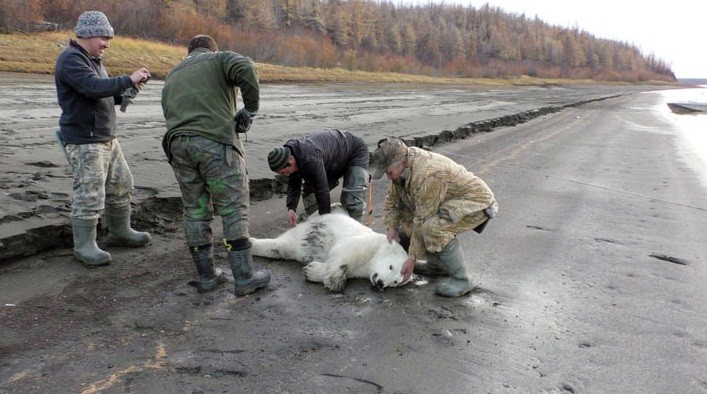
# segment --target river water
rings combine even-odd
[[[655,110],[671,123],[678,132],[680,137],[680,151],[686,161],[701,177],[703,183],[707,188],[707,113],[685,114],[674,114],[667,106],[667,102],[694,102],[707,103],[707,83],[699,88],[669,90],[661,91],[663,102],[656,106]]]

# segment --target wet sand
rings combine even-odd
[[[326,128],[337,128],[360,134],[372,148],[382,136],[392,135],[430,145],[442,138],[466,138],[472,127],[482,130],[517,123],[567,106],[648,89],[644,87],[623,86],[531,87],[508,89],[456,88],[452,87],[399,85],[376,86],[331,84],[327,85],[263,85],[261,111],[247,137],[246,156],[253,200],[268,199],[283,187],[274,177],[266,162],[267,152],[289,139]],[[0,263],[66,244],[70,210],[70,174],[61,150],[54,139],[60,112],[52,76],[0,73],[0,167],[0,188],[3,192],[0,196]],[[134,209],[139,216],[145,199],[149,204],[170,205],[179,195],[179,189],[161,147],[165,127],[160,105],[162,81],[150,81],[133,106],[124,113],[118,112],[119,122],[118,138],[135,179]],[[159,220],[149,215],[136,218],[147,225],[160,226]]]
[[[478,287],[469,297],[446,299],[433,295],[438,278],[419,278],[414,284],[378,292],[365,280],[351,280],[341,294],[329,294],[322,285],[304,281],[299,263],[257,259],[256,264],[271,269],[274,278],[267,291],[236,299],[228,287],[202,296],[186,284],[196,275],[182,236],[174,179],[159,149],[163,120],[156,115],[158,90],[146,95],[146,107],[127,114],[121,141],[137,181],[138,226],[154,232],[154,242],[144,249],[113,248],[114,264],[90,271],[73,261],[68,245],[0,265],[0,392],[285,392],[290,393],[375,392],[582,392],[702,393],[707,391],[707,334],[705,246],[707,195],[692,167],[682,161],[676,128],[650,111],[661,100],[651,87],[600,89],[530,88],[507,91],[426,90],[412,87],[272,86],[263,90],[268,103],[249,138],[247,160],[252,178],[272,181],[263,156],[288,136],[327,126],[361,132],[372,146],[385,133],[410,138],[435,135],[529,110],[612,96],[535,117],[511,127],[497,127],[430,148],[460,162],[487,181],[501,204],[499,214],[480,236],[472,233],[460,235],[469,270]],[[49,139],[57,115],[31,112],[32,105],[17,105],[11,123],[2,111],[2,152],[4,197],[35,190],[47,193],[33,202],[15,198],[17,207],[34,206],[24,223],[39,215],[38,206],[68,201],[68,181],[58,147]],[[273,236],[285,230],[284,199],[277,195],[252,202],[252,235]],[[382,230],[382,204],[389,181],[374,182],[373,229]],[[43,213],[40,219],[66,221],[68,211]],[[218,265],[225,269],[223,249],[217,248]],[[41,101],[35,93],[27,102]]]

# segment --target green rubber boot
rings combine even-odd
[[[109,232],[107,244],[115,246],[121,246],[138,247],[143,246],[149,243],[151,239],[150,233],[144,232],[139,232],[132,229],[130,225],[131,208],[129,204],[125,206],[106,206],[105,214],[107,225]]]
[[[467,273],[463,254],[457,238],[454,238],[437,254],[439,266],[451,277],[436,287],[435,294],[446,297],[459,297],[469,293],[474,288]]]
[[[254,292],[259,289],[267,286],[270,280],[270,274],[268,270],[263,269],[252,272],[252,252],[251,247],[247,249],[227,252],[227,258],[233,272],[235,286],[234,293],[238,296],[246,295]]]
[[[199,280],[194,282],[190,282],[197,290],[200,293],[204,293],[213,291],[219,288],[222,284],[228,282],[225,275],[219,268],[214,268],[213,257],[213,248],[211,244],[201,246],[191,247],[189,249],[195,263],[199,278]]]
[[[417,274],[427,276],[442,276],[446,275],[446,271],[441,268],[438,263],[436,256],[422,262],[418,261],[414,267],[414,273]]]
[[[366,201],[367,183],[369,175],[366,169],[360,166],[350,166],[347,170],[344,180],[340,200],[343,207],[351,217],[361,223],[364,223],[364,213],[367,207]]]
[[[112,260],[111,254],[100,249],[96,243],[97,229],[98,219],[87,219],[71,218],[74,244],[74,256],[76,260],[81,262],[88,267],[94,267],[108,265]]]

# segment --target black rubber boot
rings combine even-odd
[[[235,285],[234,292],[237,296],[243,296],[254,292],[259,289],[267,286],[270,280],[270,274],[268,270],[263,269],[252,272],[252,252],[250,246],[246,249],[240,250],[229,250],[227,253],[227,258],[233,272]]]
[[[94,267],[108,265],[112,260],[111,254],[100,249],[96,243],[97,229],[98,219],[85,219],[71,218],[74,244],[74,258],[89,267]]]
[[[108,245],[138,247],[143,246],[150,242],[151,238],[150,234],[146,232],[139,232],[132,229],[130,223],[131,208],[128,204],[127,206],[107,206],[105,212],[105,216],[109,233],[107,241]]]
[[[435,292],[438,295],[448,297],[460,297],[470,292],[474,288],[468,276],[462,251],[457,238],[453,238],[438,254],[438,265],[451,277],[436,287]]]
[[[189,282],[196,288],[199,293],[204,293],[213,291],[220,287],[220,285],[227,282],[225,274],[219,269],[214,269],[213,256],[213,248],[211,244],[194,247],[190,247],[189,249],[195,263],[199,278],[199,282]]]

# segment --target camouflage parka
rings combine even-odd
[[[442,155],[413,147],[409,147],[401,181],[393,182],[388,191],[385,203],[385,215],[384,222],[387,228],[402,226],[404,231],[410,238],[409,257],[413,259],[423,259],[426,251],[438,252],[460,232],[469,230],[481,223],[474,217],[481,217],[482,222],[487,218],[478,214],[490,207],[495,213],[498,209],[493,193],[485,182],[461,165]]]

